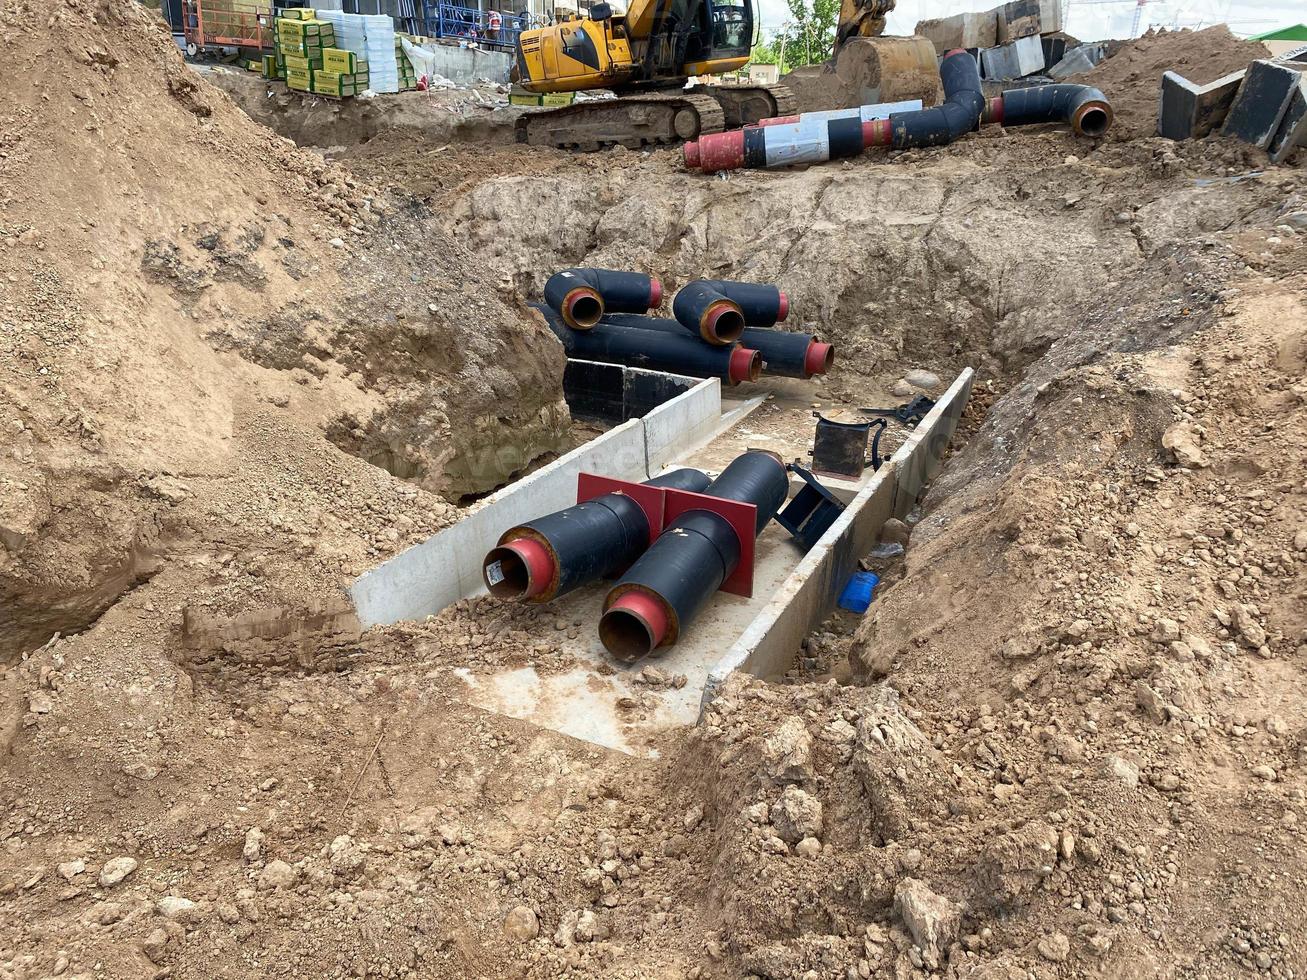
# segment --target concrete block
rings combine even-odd
[[[982,12],[958,14],[950,17],[920,21],[913,32],[930,40],[940,56],[955,48],[973,49],[996,46],[997,42],[997,15],[995,10]]]
[[[1158,113],[1158,134],[1172,140],[1201,138],[1223,123],[1228,113],[1245,73],[1242,69],[1206,85],[1196,85],[1174,72],[1165,72],[1162,79]]]
[[[1298,63],[1307,63],[1307,45],[1303,45],[1285,52],[1276,58],[1276,61]]]
[[[984,77],[988,79],[1016,79],[1041,72],[1044,67],[1043,49],[1040,39],[1037,35],[1031,35],[996,47],[982,50],[981,54]]]
[[[1276,163],[1282,162],[1297,146],[1307,146],[1307,75],[1300,74],[1299,83],[1292,93],[1280,125],[1267,148],[1272,161]]]
[[[1059,33],[1062,29],[1061,7],[1059,0],[1014,0],[992,10],[997,19],[997,40],[999,44],[1011,42],[1026,36]]]
[[[1067,49],[1067,41],[1066,37],[1050,36],[1042,36],[1041,41],[1044,54],[1044,66],[1046,71],[1061,62],[1065,56]]]
[[[1067,50],[1063,58],[1048,70],[1048,74],[1055,79],[1059,80],[1071,75],[1080,74],[1090,70],[1103,60],[1105,50],[1105,46],[1099,42],[1094,44],[1083,44],[1077,47]]]
[[[1293,68],[1268,60],[1257,60],[1250,65],[1234,99],[1222,130],[1223,135],[1232,136],[1261,148],[1266,148],[1276,133],[1295,90],[1300,83],[1301,75]]]

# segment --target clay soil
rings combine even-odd
[[[1242,59],[1226,33],[1164,34],[1130,44],[1088,77],[1122,108],[1115,137],[1093,145],[1060,128],[982,131],[949,146],[784,173],[686,175],[675,151],[527,154],[490,123],[461,133],[400,123],[312,136],[293,105],[261,123],[180,60],[153,16],[128,4],[63,0],[0,11],[0,44],[11,64],[0,125],[0,978],[215,977],[995,978],[1303,976],[1307,968],[1307,720],[1307,180],[1302,153],[1283,166],[1219,136],[1185,146],[1153,138],[1142,119],[1162,71],[1200,57]],[[529,659],[547,667],[578,623],[475,599],[425,621],[360,631],[342,591],[354,577],[458,518],[461,504],[588,435],[561,403],[561,351],[524,309],[551,271],[575,264],[647,269],[673,288],[700,275],[780,282],[803,323],[838,343],[837,371],[797,395],[788,387],[750,424],[789,437],[806,411],[902,401],[908,371],[978,375],[950,460],[909,521],[885,530],[903,548],[865,617],[838,614],[808,639],[785,677],[733,677],[697,724],[665,733],[650,760],[623,755],[466,704],[464,677]],[[671,669],[647,672],[648,699],[663,697]]]

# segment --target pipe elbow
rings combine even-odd
[[[1101,91],[1091,86],[1071,84],[1058,84],[1004,91],[999,99],[993,101],[998,104],[986,108],[986,117],[1007,126],[1032,125],[1059,122],[1070,125],[1077,135],[1097,139],[1105,135],[1114,120],[1114,109]]]
[[[662,303],[662,285],[658,279],[647,274],[592,268],[576,268],[559,271],[547,280],[544,292],[545,302],[558,313],[569,327],[576,330],[592,329],[607,312],[642,313]]]

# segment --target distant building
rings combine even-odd
[[[746,69],[748,80],[753,83],[766,85],[778,83],[779,79],[779,66],[774,64],[749,64]]]

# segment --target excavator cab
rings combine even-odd
[[[685,75],[701,75],[727,70],[749,56],[754,37],[754,18],[752,0],[698,0],[686,44],[683,63]]]

